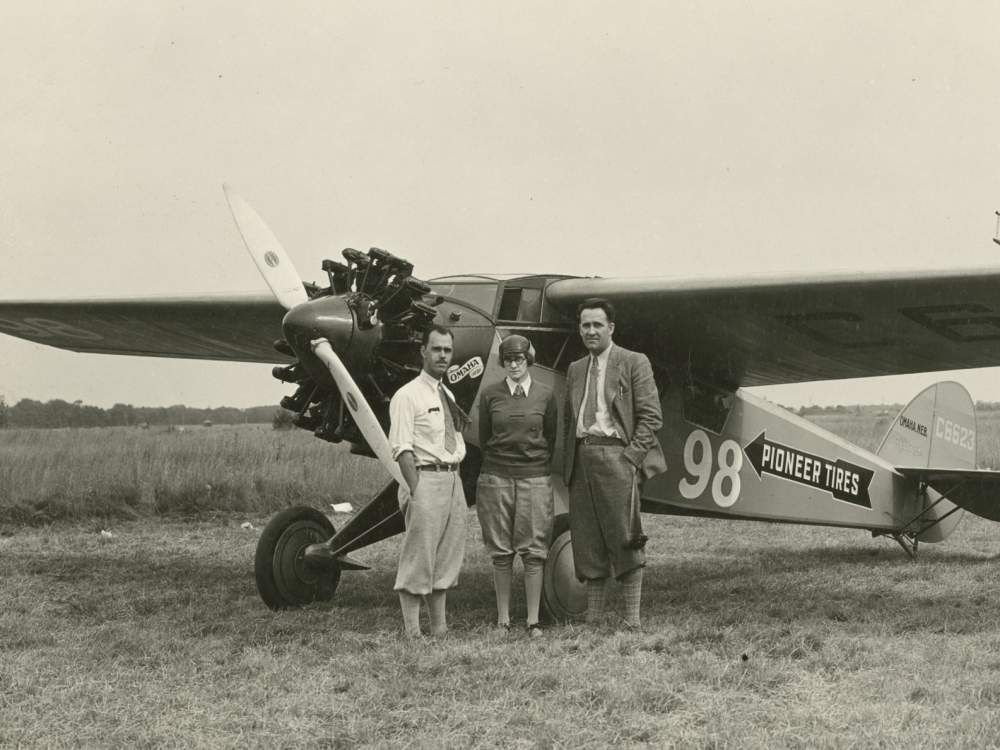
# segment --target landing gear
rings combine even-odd
[[[569,528],[569,519],[566,513],[554,518],[553,540],[550,545],[543,573],[542,610],[548,620],[560,622],[578,619],[585,614],[587,607],[586,587],[576,579],[573,558],[573,553]]]
[[[891,537],[906,553],[910,559],[916,559],[919,541],[918,537],[919,533],[907,531],[895,532],[876,531],[872,530],[872,538],[883,536]]]
[[[325,601],[332,598],[339,583],[341,572],[339,568],[318,567],[307,564],[304,558],[304,551],[309,545],[326,541],[334,535],[335,528],[328,518],[316,509],[306,506],[297,506],[279,512],[266,525],[258,542],[255,554],[255,578],[259,594],[267,606],[273,610],[300,607],[315,601]]]
[[[915,534],[909,532],[893,533],[892,537],[907,554],[910,559],[915,559],[917,555],[918,545],[918,540]]]

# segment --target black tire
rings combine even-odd
[[[328,518],[316,509],[306,506],[298,506],[283,510],[271,518],[261,534],[255,553],[255,576],[258,593],[266,605],[273,610],[300,607],[315,601],[325,601],[332,598],[339,583],[341,572],[339,568],[317,568],[306,564],[303,557],[304,549],[314,543],[328,541],[335,533],[335,528]]]
[[[543,571],[542,611],[548,621],[565,622],[577,620],[583,617],[587,608],[586,586],[576,579],[573,557],[568,514],[560,514],[554,520],[553,537]]]

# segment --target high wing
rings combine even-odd
[[[1000,270],[976,269],[963,271],[722,278],[559,279],[546,288],[546,302],[570,317],[581,300],[595,295],[613,300],[618,310],[616,340],[642,350],[667,369],[729,388],[820,380],[994,366],[1000,366]],[[269,294],[229,294],[180,297],[0,302],[0,333],[74,351],[271,363],[287,359],[273,350],[271,342],[281,337],[282,308]]]
[[[565,315],[573,316],[577,304],[587,297],[604,297],[614,302],[617,312],[615,340],[640,349],[668,370],[689,372],[694,378],[727,388],[992,366],[1000,366],[1000,269],[973,269],[947,272],[842,273],[830,275],[714,278],[566,279],[553,282],[546,289],[546,300]]]
[[[270,363],[288,360],[273,349],[273,342],[281,336],[281,323],[285,311],[271,294],[256,293],[152,298],[0,302],[0,333],[60,348],[81,352]]]

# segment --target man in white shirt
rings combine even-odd
[[[419,620],[421,598],[427,601],[432,636],[446,633],[446,590],[456,585],[464,557],[467,507],[458,467],[465,455],[465,446],[461,431],[466,421],[452,394],[442,385],[442,378],[450,365],[453,354],[453,334],[444,326],[434,326],[424,331],[421,350],[423,369],[418,376],[398,390],[390,401],[390,447],[406,482],[399,490],[399,502],[405,518],[405,529],[394,590],[398,591],[406,635],[418,638],[421,634]]]

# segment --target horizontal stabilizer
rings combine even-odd
[[[896,467],[897,471],[908,478],[926,483],[953,503],[970,512],[989,520],[1000,521],[1000,471],[977,469],[941,469],[930,467]]]

